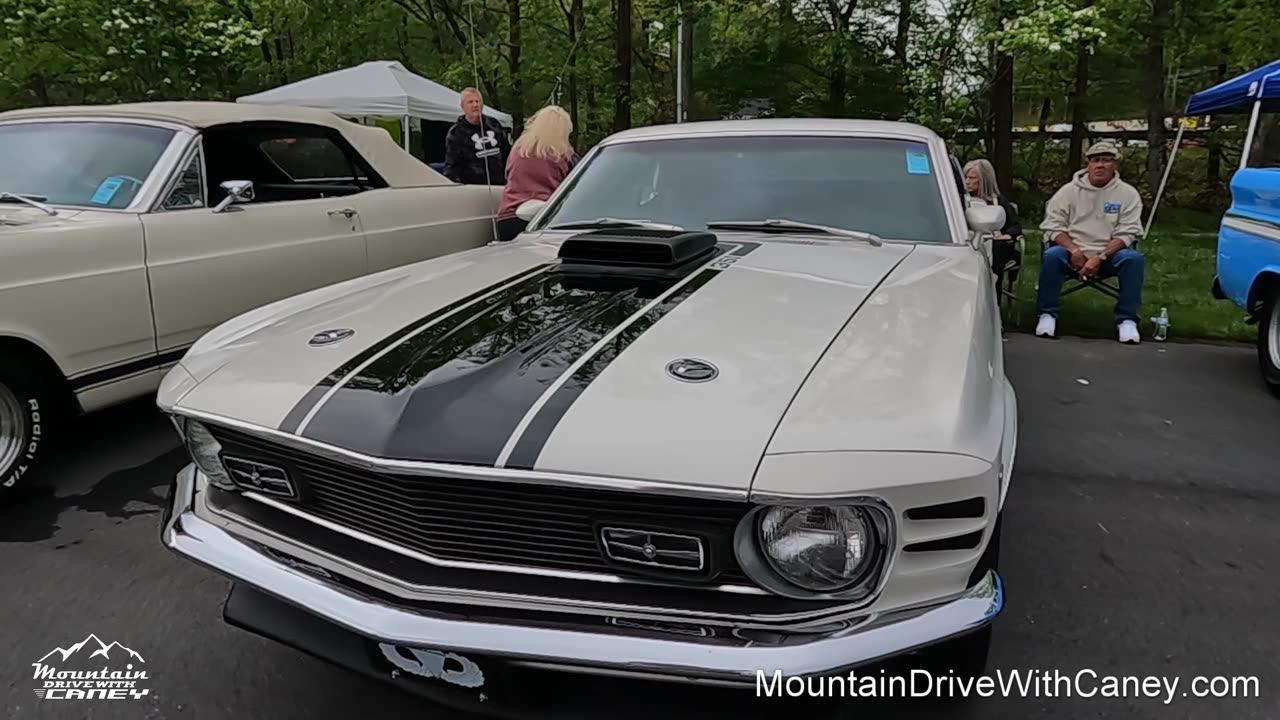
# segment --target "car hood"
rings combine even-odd
[[[685,278],[662,282],[564,274],[556,269],[557,242],[521,242],[472,250],[359,279],[260,309],[209,333],[181,361],[182,391],[162,390],[161,404],[227,418],[374,457],[619,477],[745,489],[802,387],[857,313],[905,260],[921,250],[907,244],[781,239],[721,234],[721,257]],[[924,263],[896,284],[915,284],[933,272],[947,273],[948,262]],[[714,373],[710,380],[691,372],[682,380],[676,365]]]
[[[48,227],[53,228],[67,223],[78,216],[82,215],[84,211],[61,208],[57,209],[57,215],[50,215],[43,211],[26,205],[6,203],[0,205],[0,232],[11,231],[15,228],[24,228],[31,229]]]

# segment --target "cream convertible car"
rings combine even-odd
[[[487,244],[493,238],[492,221],[501,189],[456,185],[400,149],[384,130],[357,125],[323,111],[220,103],[149,103],[132,105],[36,108],[0,114],[0,496],[32,481],[51,448],[62,419],[156,391],[164,372],[202,335],[228,319],[270,302],[373,272]]]
[[[225,614],[235,624],[355,669],[426,692],[445,686],[495,703],[507,669],[528,667],[753,686],[760,671],[788,676],[839,674],[887,658],[922,660],[960,674],[984,671],[991,622],[1004,603],[996,567],[1001,516],[1018,436],[1015,395],[1004,374],[1000,321],[983,238],[1004,221],[999,207],[966,207],[959,167],[933,132],[907,123],[765,120],[656,127],[619,133],[593,149],[517,240],[397,269],[277,303],[224,325],[199,342],[166,377],[159,395],[194,460],[174,481],[162,541],[173,551],[236,581]]]

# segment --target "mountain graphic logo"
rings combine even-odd
[[[100,657],[106,659],[126,659],[122,656],[127,654],[128,658],[140,662],[145,662],[141,655],[135,651],[117,642],[105,643],[94,634],[90,634],[85,639],[66,648],[57,647],[36,662],[42,663],[52,657],[57,656],[60,661],[65,662],[72,656],[84,650],[92,650],[89,659]],[[117,649],[123,653],[118,652],[115,658],[110,654],[113,649]]]

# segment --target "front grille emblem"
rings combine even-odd
[[[224,457],[223,462],[233,482],[244,489],[292,498],[296,496],[296,491],[286,471],[280,467],[233,457]]]
[[[702,571],[706,566],[706,556],[702,540],[698,537],[633,529],[606,527],[599,532],[606,555],[612,560],[661,568],[695,572]]]

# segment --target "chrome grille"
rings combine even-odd
[[[382,540],[445,560],[660,578],[679,583],[721,583],[751,585],[732,554],[732,537],[738,521],[751,507],[745,502],[679,497],[589,488],[536,485],[513,482],[414,476],[371,471],[286,447],[246,433],[208,424],[226,455],[284,466],[296,483],[301,498],[293,503],[306,512]],[[634,528],[701,537],[707,552],[707,565],[700,573],[609,561],[599,542],[599,532],[606,527]]]

